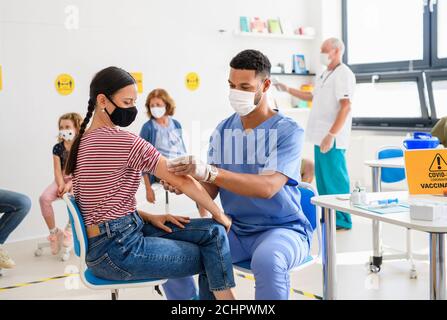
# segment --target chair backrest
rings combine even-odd
[[[88,243],[88,239],[82,215],[73,195],[66,193],[63,198],[67,206],[69,216],[72,227],[74,247],[75,254],[82,259],[80,260],[84,262],[86,254]]]
[[[318,257],[321,257],[322,248],[321,237],[320,218],[321,212],[321,208],[311,203],[311,199],[316,196],[318,196],[317,190],[311,184],[303,182],[299,182],[298,186],[297,186],[301,193],[301,201],[300,201],[303,212],[309,221],[312,227],[314,232],[316,231],[318,240]]]
[[[298,187],[300,191],[301,195],[301,205],[303,212],[309,221],[314,231],[316,229],[317,225],[317,211],[316,206],[311,203],[311,198],[317,195],[312,191],[312,189],[299,185]]]
[[[397,168],[381,168],[381,181],[387,183],[393,183],[401,181],[405,179],[405,169]],[[403,150],[398,147],[391,146],[389,147],[382,147],[377,153],[377,159],[382,159],[398,157],[403,157]]]

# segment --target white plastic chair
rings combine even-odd
[[[122,281],[107,280],[96,277],[88,268],[85,262],[86,255],[88,247],[88,239],[83,221],[82,215],[73,196],[67,193],[62,196],[67,206],[70,220],[72,225],[74,249],[75,253],[80,259],[79,271],[81,280],[85,286],[93,290],[110,290],[112,300],[117,300],[119,296],[119,289],[153,286],[159,291],[158,286],[166,282],[166,279],[154,279]]]
[[[317,191],[311,184],[300,182],[297,186],[301,192],[301,205],[304,213],[310,222],[314,231],[317,235],[318,243],[318,253],[315,255],[310,255],[299,265],[291,269],[288,273],[295,273],[316,263],[321,260],[322,244],[321,239],[321,221],[320,223],[321,215],[321,208],[314,205],[310,202],[311,198],[318,195]],[[244,274],[254,276],[250,266],[251,264],[251,260],[247,260],[232,264],[234,269]]]

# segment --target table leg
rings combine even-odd
[[[439,233],[430,233],[430,300],[446,300],[446,275],[445,252],[445,234]]]
[[[381,221],[373,220],[372,224],[373,244],[373,255],[370,262],[371,271],[376,272],[380,271],[380,269],[382,262],[383,255],[382,244],[382,226]],[[381,181],[380,172],[380,168],[376,167],[372,167],[372,192],[380,192],[381,188],[380,179]]]
[[[335,300],[337,295],[336,262],[336,221],[335,210],[326,208],[323,208],[322,228],[323,230],[323,254],[322,258],[323,270],[323,298],[326,300]]]

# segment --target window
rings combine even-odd
[[[424,98],[423,88],[423,77],[421,72],[414,72],[412,73],[391,73],[378,75],[376,74],[359,74],[356,76],[357,80],[357,85],[354,98],[353,115],[353,126],[360,128],[367,126],[370,127],[385,128],[396,127],[404,128],[417,127],[422,128],[431,126],[431,122]]]
[[[343,28],[343,36],[346,46],[345,63],[349,65],[357,77],[358,86],[353,109],[353,126],[377,128],[430,128],[439,117],[447,116],[447,71],[439,70],[447,67],[447,0],[376,0],[372,1],[342,0]],[[379,78],[373,84],[371,80],[372,74]],[[426,101],[428,95],[428,107]]]
[[[436,0],[433,6],[432,27],[432,40],[433,52],[432,54],[433,66],[438,67],[443,67],[447,66],[447,0]]]
[[[426,73],[427,87],[428,88],[430,105],[433,107],[432,116],[435,121],[440,118],[447,116],[447,71],[432,71]]]
[[[428,10],[423,0],[377,0],[371,1],[343,0],[343,28],[344,40],[347,47],[345,61],[351,67],[354,72],[387,71],[411,70],[415,68],[423,68],[429,66],[429,38],[425,35],[430,27]],[[401,13],[397,18],[396,13]]]

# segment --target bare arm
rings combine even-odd
[[[203,182],[201,182],[202,185],[206,190],[212,199],[215,199],[217,196],[219,192],[219,187],[214,184],[207,183]]]
[[[349,99],[341,99],[340,102],[341,107],[338,113],[335,121],[329,131],[320,144],[320,149],[322,153],[326,153],[333,147],[334,141],[336,136],[342,128],[351,109],[351,104]]]
[[[287,88],[287,92],[293,96],[298,98],[302,100],[308,101],[312,101],[313,99],[313,94],[310,92],[306,92],[296,89],[288,87]]]
[[[58,186],[59,187],[63,187],[65,184],[63,177],[61,166],[61,162],[60,157],[53,155],[53,159],[54,177],[56,182]]]
[[[150,188],[151,188],[151,183],[148,175],[147,174],[143,174],[143,178],[146,189],[146,190]]]
[[[340,101],[340,105],[341,107],[338,113],[335,121],[330,130],[330,133],[336,135],[342,128],[351,110],[351,103],[349,99],[341,99]]]
[[[214,218],[222,216],[223,212],[222,211],[211,198],[206,189],[195,179],[188,175],[184,176],[176,175],[168,171],[166,158],[161,155],[156,169],[155,174],[158,178],[166,181],[172,186],[188,196],[211,213]]]
[[[216,185],[239,195],[250,197],[255,197],[269,199],[275,195],[287,182],[288,178],[281,173],[276,172],[266,175],[248,174],[236,173],[222,169],[218,169],[218,174],[214,183]]]

